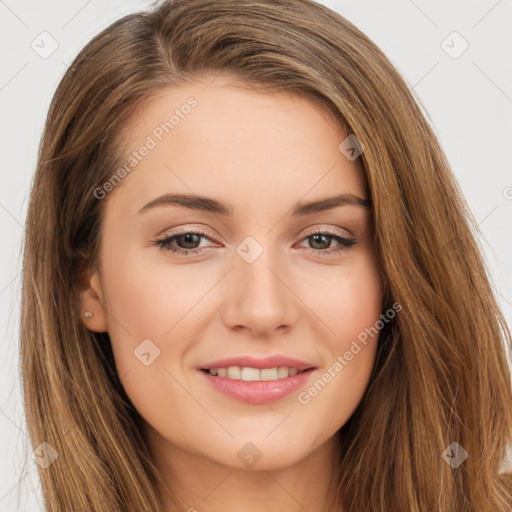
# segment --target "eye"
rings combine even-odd
[[[200,231],[184,230],[177,234],[160,239],[155,242],[161,248],[174,254],[178,254],[186,256],[197,254],[203,252],[204,247],[199,246],[202,239],[211,240],[207,233]],[[307,242],[312,246],[305,249],[321,255],[328,255],[348,249],[357,243],[357,239],[345,237],[335,233],[318,230],[303,238],[301,242]],[[338,243],[338,247],[330,247],[333,241]]]
[[[157,245],[163,249],[172,253],[176,253],[185,255],[190,254],[196,254],[202,252],[202,249],[197,245],[201,240],[203,238],[210,240],[207,234],[201,231],[183,231],[182,233],[176,234],[156,241]],[[171,245],[175,242],[177,243],[178,247]]]
[[[354,238],[350,238],[333,233],[320,230],[316,230],[303,239],[303,241],[307,241],[312,247],[307,249],[321,255],[330,255],[348,249],[356,244],[357,240]],[[337,247],[331,247],[332,240],[336,242],[340,245]]]

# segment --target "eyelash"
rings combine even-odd
[[[186,256],[200,253],[203,250],[200,248],[190,249],[174,248],[169,245],[177,239],[188,234],[192,234],[204,237],[211,240],[208,234],[200,231],[186,230],[179,233],[154,241],[160,248],[171,253]],[[309,248],[309,250],[321,255],[322,256],[327,256],[349,249],[357,243],[357,239],[344,237],[328,232],[320,230],[316,230],[302,239],[301,241],[305,240],[316,235],[323,235],[340,243],[339,247],[332,250],[334,248],[322,249],[315,249]]]

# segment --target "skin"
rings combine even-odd
[[[239,355],[263,356],[281,354],[308,362],[317,368],[299,391],[307,390],[344,354],[362,331],[376,323],[382,310],[383,291],[372,236],[370,211],[350,204],[296,218],[289,213],[295,204],[348,192],[367,199],[364,179],[358,161],[349,161],[337,147],[346,137],[326,111],[302,97],[286,93],[264,93],[238,89],[232,80],[207,78],[166,90],[153,99],[128,123],[127,158],[162,121],[194,95],[198,103],[107,197],[99,264],[91,268],[81,297],[84,308],[95,315],[85,323],[90,330],[109,333],[117,369],[129,397],[144,420],[144,433],[155,460],[168,484],[181,499],[181,509],[167,501],[167,511],[229,512],[236,511],[327,511],[327,493],[335,462],[336,432],[350,418],[367,388],[376,353],[377,338],[368,337],[368,343],[308,404],[299,403],[297,391],[271,404],[248,404],[224,395],[206,383],[197,368],[214,360]],[[173,192],[206,196],[229,203],[235,215],[229,217],[170,204],[138,211],[161,194]],[[199,247],[202,252],[188,256],[171,253],[154,242],[177,233],[177,228],[206,231],[207,237],[174,240],[174,248]],[[160,355],[146,367],[133,353],[144,339],[149,339],[160,349]],[[264,252],[250,264],[235,251],[248,235],[255,239]],[[314,229],[358,240],[348,249],[332,238],[316,240],[309,238]],[[236,456],[250,441],[262,456],[251,468]]]

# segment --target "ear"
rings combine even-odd
[[[80,292],[80,296],[82,307],[80,314],[82,322],[89,330],[96,332],[104,332],[108,331],[106,307],[104,301],[100,276],[97,270],[88,268],[82,275]],[[86,318],[84,315],[86,311],[90,312],[94,315],[90,318]]]

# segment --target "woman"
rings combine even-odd
[[[512,477],[500,466],[512,441],[511,380],[505,352],[511,348],[510,334],[492,293],[472,231],[474,223],[435,136],[399,73],[367,37],[336,13],[309,0],[177,0],[164,2],[152,11],[125,16],[93,39],[75,59],[56,91],[47,120],[29,206],[25,244],[21,349],[27,421],[39,463],[46,508],[52,511],[227,511],[234,510],[387,511],[509,511],[512,504]]]

